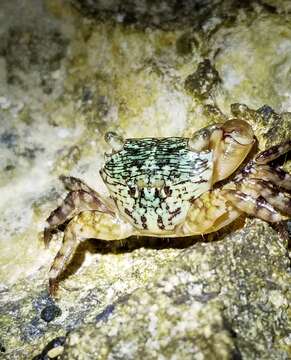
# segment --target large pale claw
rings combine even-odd
[[[214,166],[213,183],[225,179],[236,170],[246,157],[254,144],[255,140],[252,128],[246,121],[238,119],[232,119],[223,124],[222,128],[223,134],[221,139],[214,139],[217,141],[212,146],[214,149]]]

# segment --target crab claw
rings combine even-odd
[[[188,145],[191,150],[196,152],[205,151],[213,151],[213,160],[214,166],[212,184],[217,182],[226,178],[236,170],[245,158],[254,144],[255,140],[253,131],[250,125],[246,121],[238,119],[232,119],[223,123],[218,123],[204,128],[194,133],[188,141]]]
[[[254,143],[254,135],[253,131],[251,127],[246,121],[238,119],[233,119],[228,121],[223,125],[224,137],[229,137],[238,144],[243,145],[249,145]]]
[[[246,157],[254,144],[255,140],[252,128],[246,121],[238,119],[232,119],[223,124],[221,128],[222,134],[220,138],[216,135],[211,137],[210,144],[214,151],[214,164],[213,183],[225,179],[236,170]]]

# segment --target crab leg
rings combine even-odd
[[[85,182],[78,178],[71,176],[67,176],[61,175],[59,178],[60,180],[63,184],[66,190],[71,191],[75,191],[82,190],[86,192],[91,194],[101,200],[103,203],[108,204],[108,198],[106,198],[99,193],[95,190],[88,186]],[[111,207],[110,205],[107,206]]]
[[[85,211],[77,216],[74,220],[70,222],[66,228],[63,239],[62,247],[58,252],[55,258],[49,273],[49,291],[52,296],[56,293],[58,286],[58,279],[72,259],[79,244],[83,241],[90,238],[96,238],[104,240],[116,240],[129,237],[132,233],[132,225],[125,223],[120,219],[114,217],[110,214],[91,211]]]
[[[274,146],[268,149],[261,152],[257,155],[255,159],[255,163],[260,164],[265,164],[277,158],[291,150],[291,140],[288,140],[280,144]]]
[[[67,190],[70,191],[76,191],[81,190],[85,191],[89,193],[93,193],[98,196],[101,196],[97,192],[84,183],[81,179],[71,176],[67,176],[61,175],[59,178],[62,182]]]
[[[250,195],[237,190],[223,190],[226,199],[230,201],[233,205],[235,207],[241,211],[254,216],[263,220],[270,222],[277,222],[287,219],[274,209],[272,205],[267,202],[264,198],[260,196],[256,197],[256,198]]]
[[[95,190],[91,188],[84,182],[80,179],[72,176],[67,176],[61,175],[59,178],[62,182],[65,188],[69,191],[77,191],[82,190],[88,193],[97,198],[110,209],[111,209],[113,213],[114,204],[113,201],[109,198],[103,196]]]
[[[58,208],[53,211],[47,219],[48,226],[44,230],[44,241],[47,246],[49,242],[51,237],[51,231],[53,230],[66,221],[79,213],[86,210],[97,210],[101,212],[113,213],[106,204],[105,204],[96,196],[92,192],[90,193],[83,190],[78,190],[76,191],[71,191],[67,196],[63,202]]]
[[[283,188],[287,190],[291,190],[291,175],[279,168],[272,168],[271,166],[267,165],[258,165],[253,168],[251,173],[249,177],[252,178],[261,178],[270,181]]]
[[[245,193],[247,193],[255,197],[257,196],[261,196],[276,209],[280,210],[284,214],[291,216],[291,198],[285,193],[279,190],[276,185],[271,182],[260,179],[254,179],[250,178],[246,182],[241,184],[240,189]]]
[[[67,227],[64,234],[62,246],[55,257],[52,265],[49,272],[49,291],[51,295],[55,295],[58,288],[58,283],[57,279],[60,274],[72,258],[74,253],[80,242],[80,240],[75,235],[77,225],[70,223]]]
[[[291,217],[291,198],[289,192],[291,189],[291,176],[283,170],[279,168],[275,168],[266,164],[291,150],[291,139],[259,153],[254,160],[244,167],[234,179],[235,189],[223,189],[224,197],[233,204],[233,206],[249,214],[260,218],[269,222],[276,222],[287,219]]]

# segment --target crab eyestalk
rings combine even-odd
[[[246,157],[255,142],[254,135],[252,128],[246,121],[238,119],[232,119],[223,124],[221,128],[221,133],[213,133],[210,140],[210,146],[214,151],[214,162],[213,183],[225,179],[237,169]]]
[[[124,142],[124,140],[121,136],[114,132],[107,132],[105,135],[105,140],[107,143],[112,149],[112,150],[114,153],[119,151],[123,148],[125,140]]]
[[[216,124],[211,126],[203,128],[193,134],[191,138],[189,139],[188,144],[189,148],[193,151],[199,152],[205,150],[209,150],[210,141],[211,137],[215,131],[219,130],[219,129],[222,124]]]

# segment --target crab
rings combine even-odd
[[[105,153],[105,162],[100,174],[110,193],[110,197],[105,197],[85,184],[82,180],[69,176],[60,176],[61,181],[69,192],[62,204],[49,215],[44,233],[44,240],[46,245],[50,242],[53,232],[59,229],[60,225],[66,224],[61,248],[55,257],[49,273],[49,290],[52,295],[56,294],[60,276],[70,262],[78,245],[89,237],[105,240],[120,240],[131,236],[180,237],[212,233],[226,226],[242,215],[247,214],[272,223],[291,218],[291,175],[280,168],[267,164],[291,149],[291,139],[259,153],[252,160],[245,161],[256,141],[251,126],[244,120],[234,118],[225,122],[206,127],[194,133],[192,137],[144,138],[124,139],[119,135],[111,131],[105,135],[105,140],[111,147],[111,153]]]

